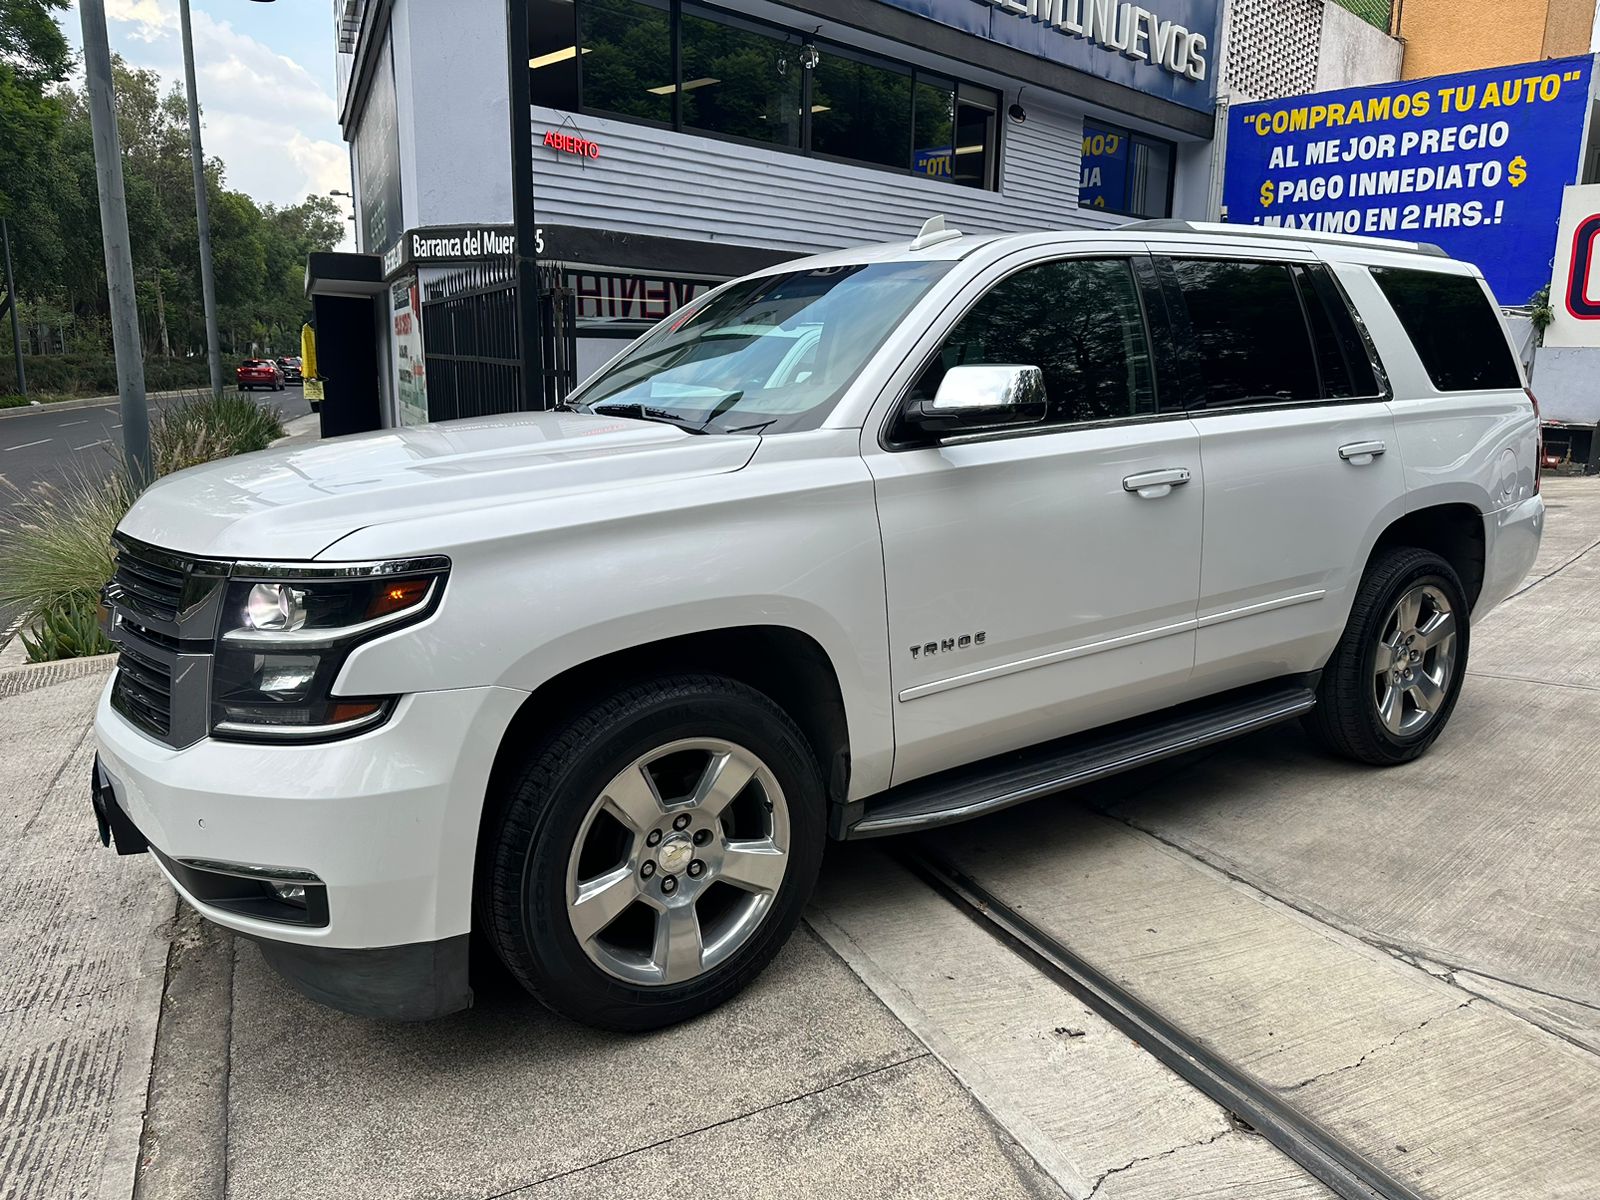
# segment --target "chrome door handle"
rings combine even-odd
[[[1338,452],[1341,459],[1357,466],[1368,465],[1376,458],[1386,453],[1386,443],[1380,440],[1346,444],[1340,447]]]
[[[1156,499],[1168,496],[1174,487],[1186,484],[1191,480],[1191,472],[1185,468],[1171,468],[1130,475],[1122,480],[1124,490],[1145,499]]]

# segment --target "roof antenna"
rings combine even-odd
[[[952,228],[947,228],[943,214],[936,214],[925,221],[916,237],[910,244],[909,249],[913,251],[921,250],[963,236],[962,231]]]

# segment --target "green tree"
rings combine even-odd
[[[10,218],[30,351],[109,354],[108,315],[91,126],[84,95],[64,83],[71,59],[54,15],[67,0],[0,0],[0,213]],[[185,98],[179,87],[163,92],[158,74],[114,60],[113,71],[141,330],[147,357],[199,361],[205,351],[205,326],[199,281],[198,246]],[[306,254],[334,247],[345,231],[334,202],[318,195],[290,206],[263,205],[227,187],[225,164],[213,157],[205,164],[224,355],[242,356],[256,345],[294,353],[308,308],[302,292]],[[9,329],[0,330],[0,352],[9,351]]]

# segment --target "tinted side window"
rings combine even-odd
[[[1398,316],[1435,387],[1442,392],[1493,389],[1521,389],[1522,383],[1497,315],[1477,278],[1410,269],[1372,268],[1372,274]]]
[[[1356,324],[1347,301],[1325,266],[1316,264],[1294,267],[1312,336],[1324,397],[1334,399],[1375,397],[1381,394],[1369,347]]]
[[[913,388],[912,399],[932,399],[949,367],[978,364],[1032,365],[1042,369],[1049,403],[1047,425],[1111,419],[1155,413],[1156,400],[1151,359],[1131,263],[1125,259],[1081,259],[1047,263],[1025,269],[995,285],[961,320]]]
[[[1313,351],[1296,286],[1287,264],[1220,260],[1177,259],[1173,265],[1184,298],[1195,343],[1192,358],[1200,372],[1204,407],[1319,399],[1319,386]]]

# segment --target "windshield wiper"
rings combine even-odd
[[[751,433],[758,433],[763,431],[779,419],[775,417],[764,421],[742,426],[728,428],[720,431],[728,434]]]
[[[602,402],[591,406],[586,411],[594,414],[632,416],[638,419],[666,423],[694,434],[703,434],[707,431],[695,424],[686,422],[680,415],[669,410],[647,406],[636,402],[620,402],[608,404]]]

